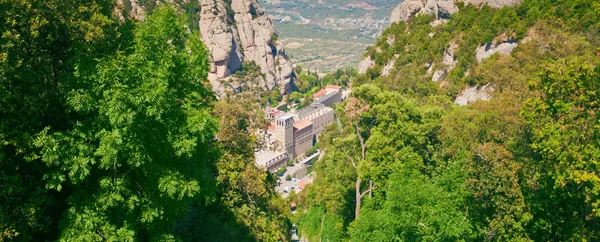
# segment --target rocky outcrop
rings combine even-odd
[[[437,19],[446,19],[450,17],[450,15],[458,11],[457,3],[462,2],[465,4],[472,4],[476,6],[480,6],[486,4],[493,8],[500,8],[506,6],[512,6],[520,4],[522,0],[405,0],[393,10],[390,19],[391,23],[410,20],[413,17],[418,14],[431,14],[435,15]]]
[[[503,42],[499,43],[488,43],[478,47],[476,50],[476,57],[479,63],[481,63],[483,59],[489,58],[491,56],[496,53],[498,53],[502,55],[509,55],[512,51],[514,48],[518,46],[518,42]]]
[[[466,88],[462,91],[461,92],[457,97],[454,102],[455,103],[461,106],[464,106],[470,103],[476,102],[477,101],[482,100],[486,101],[491,99],[492,97],[492,93],[494,89],[491,85],[492,84],[487,84],[483,86],[477,86]]]
[[[457,49],[458,49],[458,45],[456,43],[452,42],[449,44],[449,48],[445,51],[441,64],[438,68],[433,74],[432,79],[433,82],[437,82],[441,80],[447,76],[449,72],[453,70],[456,66],[458,61],[454,59],[454,54]],[[433,70],[434,66],[432,65],[428,71],[429,74]]]
[[[226,78],[232,73],[240,69],[244,61],[254,62],[260,67],[266,78],[261,85],[265,88],[271,90],[278,85],[281,93],[287,93],[291,91],[295,76],[290,62],[282,47],[277,41],[276,32],[271,21],[262,9],[256,0],[234,0],[229,7],[223,0],[200,0],[201,5],[199,26],[202,39],[212,54],[212,62],[209,78],[214,87],[218,85],[218,80]]]
[[[369,68],[375,65],[375,63],[373,59],[370,56],[362,60],[359,64],[358,69],[358,73],[361,74],[365,74]]]
[[[397,55],[393,58],[395,59],[390,60],[383,68],[382,73],[383,76],[389,75],[391,71],[392,70],[393,70],[395,66],[394,66],[396,61]]]
[[[239,85],[246,85],[256,88],[262,87],[271,90],[278,86],[281,93],[289,93],[293,88],[293,83],[295,76],[292,65],[283,48],[277,41],[277,34],[270,19],[264,12],[257,0],[234,0],[230,1],[220,0],[185,0],[184,3],[190,1],[198,1],[200,5],[199,18],[198,23],[201,37],[211,54],[212,62],[209,75],[209,79],[214,90],[219,94],[226,89],[223,84],[223,79],[229,78],[230,74],[234,73],[242,68],[242,62],[254,62],[259,66],[264,76],[259,85],[239,83],[232,89],[239,89]],[[122,9],[129,11],[128,15],[132,18],[143,21],[145,10],[139,0],[117,0],[117,4]],[[157,2],[153,6],[166,2],[177,4],[179,1],[169,0],[150,0]],[[122,13],[117,10],[117,14]]]
[[[438,18],[448,18],[452,14],[458,11],[458,7],[455,5],[454,0],[406,0],[393,10],[390,20],[392,23],[402,21],[407,21],[417,14],[434,14]]]
[[[117,0],[117,5],[115,11],[118,17],[122,20],[124,20],[125,16],[123,14],[123,10],[127,11],[129,12],[127,14],[129,18],[134,19],[139,21],[143,21],[145,16],[145,12],[144,8],[137,3],[137,0]]]
[[[459,0],[459,2],[464,2],[465,5],[470,4],[474,5],[478,7],[483,6],[481,5],[486,4],[491,7],[494,8],[498,9],[503,7],[506,6],[510,7],[518,5],[523,1],[521,0]]]

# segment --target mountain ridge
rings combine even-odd
[[[164,2],[172,3],[181,10],[188,4],[192,4],[190,16],[192,20],[197,20],[197,23],[192,22],[190,28],[199,30],[200,36],[211,54],[211,65],[208,77],[213,90],[220,96],[224,95],[227,90],[235,92],[241,91],[243,86],[247,86],[250,90],[273,90],[277,87],[281,94],[290,93],[294,86],[295,74],[291,63],[283,47],[277,42],[278,36],[270,18],[264,12],[257,0],[199,0],[198,3],[189,1],[173,0],[142,2],[138,0],[118,0],[117,4],[122,5],[125,11],[129,10],[129,17],[143,22],[145,13],[151,12],[153,7]],[[257,83],[239,82],[231,74],[241,70],[244,62],[253,62],[260,67],[260,71],[263,75]]]

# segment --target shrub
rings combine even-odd
[[[284,172],[285,174],[286,169],[287,168],[283,166],[279,168],[276,173],[278,176],[283,176]]]
[[[308,157],[312,155],[317,152],[318,149],[317,146],[314,146],[312,147],[308,150],[305,152],[305,156]]]

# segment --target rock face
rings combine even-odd
[[[512,6],[518,5],[523,1],[521,0],[460,0],[460,1],[465,3],[465,5],[467,4],[471,4],[479,7],[484,4],[486,4],[493,8],[497,8],[497,9],[501,8],[505,6],[511,7]]]
[[[375,65],[375,64],[374,60],[370,57],[368,57],[364,59],[359,63],[358,69],[358,73],[361,74],[362,74],[366,73],[369,68]]]
[[[445,51],[442,62],[440,63],[442,64],[434,73],[432,77],[432,82],[437,82],[441,80],[447,76],[449,72],[455,68],[457,64],[457,62],[459,62],[454,59],[454,52],[458,49],[458,45],[456,43],[452,42],[449,44],[449,48]],[[433,69],[432,65],[428,71],[429,74]]]
[[[520,4],[522,0],[405,0],[393,10],[390,19],[391,23],[410,20],[413,17],[418,14],[434,14],[437,19],[446,19],[450,17],[450,15],[458,11],[457,3],[462,2],[465,4],[472,4],[479,7],[480,5],[486,4],[493,8],[500,8],[506,6],[512,6]]]
[[[394,67],[396,61],[397,60],[393,59],[389,61],[384,67],[382,71],[382,75],[384,76],[389,75],[390,71],[395,68]]]
[[[406,0],[393,10],[390,20],[392,23],[402,21],[407,21],[417,14],[434,14],[438,19],[443,18],[448,18],[452,14],[458,11],[458,8],[454,2],[456,0]]]
[[[482,100],[486,101],[491,99],[492,97],[491,95],[494,89],[491,85],[492,84],[487,84],[483,86],[468,87],[462,91],[461,91],[460,95],[455,99],[454,103],[455,103],[461,106],[464,106],[470,103],[476,102],[477,101]]]
[[[139,21],[143,21],[145,16],[145,12],[142,6],[139,5],[136,0],[117,0],[117,6],[121,6],[124,10],[126,5],[130,7],[129,12],[128,14],[130,18],[135,19]],[[116,7],[115,12],[119,17],[122,21],[124,18],[122,11]]]
[[[277,41],[277,34],[271,21],[256,0],[184,0],[183,4],[189,1],[198,1],[200,5],[199,18],[199,27],[201,37],[211,54],[212,62],[210,69],[209,78],[214,91],[221,95],[226,88],[220,83],[231,74],[241,69],[243,62],[255,62],[260,68],[265,80],[260,81],[258,86],[252,84],[251,88],[262,87],[272,91],[277,85],[281,93],[288,93],[292,90],[295,77],[293,67],[281,45]],[[123,9],[129,10],[128,14],[131,18],[143,21],[146,10],[140,0],[117,0],[117,4]],[[149,0],[156,1],[156,5],[168,2],[177,4],[179,2],[172,0]],[[118,7],[116,13],[123,17]],[[232,88],[239,90],[239,86]]]
[[[260,67],[266,78],[262,84],[267,89],[271,90],[277,85],[282,93],[287,93],[291,91],[295,75],[291,64],[281,45],[277,41],[276,32],[271,21],[262,9],[256,0],[232,0],[230,7],[222,0],[200,0],[201,5],[199,26],[201,37],[212,54],[212,63],[209,77],[214,89],[219,89],[219,80],[227,77],[232,73],[240,69],[244,61],[254,62]]]
[[[484,45],[478,47],[476,51],[476,57],[479,63],[484,59],[489,57],[496,53],[498,53],[502,55],[509,55],[515,47],[517,47],[518,43],[516,42],[503,42],[501,43],[495,43],[497,44],[488,43]]]

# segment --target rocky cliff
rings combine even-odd
[[[272,90],[278,86],[280,93],[288,93],[292,89],[295,76],[292,65],[282,47],[277,41],[277,34],[271,21],[256,0],[158,0],[154,2],[142,4],[140,0],[118,0],[118,4],[122,5],[132,19],[143,20],[144,13],[151,11],[148,6],[155,6],[164,2],[170,2],[180,7],[190,3],[189,1],[198,1],[197,13],[199,30],[201,37],[211,54],[212,61],[209,78],[214,91],[221,95],[226,89],[236,89],[245,84],[234,81],[227,82],[221,81],[230,78],[230,74],[234,73],[242,68],[242,62],[253,62],[259,66],[263,75],[257,84],[247,84],[253,88],[261,88]]]
[[[405,0],[392,11],[390,22],[392,23],[402,21],[407,21],[417,14],[434,14],[439,19],[447,19],[452,14],[458,11],[458,6],[456,5],[460,3],[467,4],[472,4],[476,6],[480,6],[486,4],[493,8],[501,8],[505,6],[512,6],[520,4],[522,0]]]
[[[225,88],[218,80],[228,77],[232,73],[240,69],[243,61],[255,62],[260,68],[265,77],[261,85],[265,88],[271,90],[278,86],[281,93],[289,92],[295,77],[292,66],[282,47],[277,41],[277,35],[272,23],[256,0],[233,0],[229,3],[223,0],[200,0],[201,4],[200,17],[200,33],[203,40],[212,54],[213,61],[209,77],[214,89],[218,91]]]

